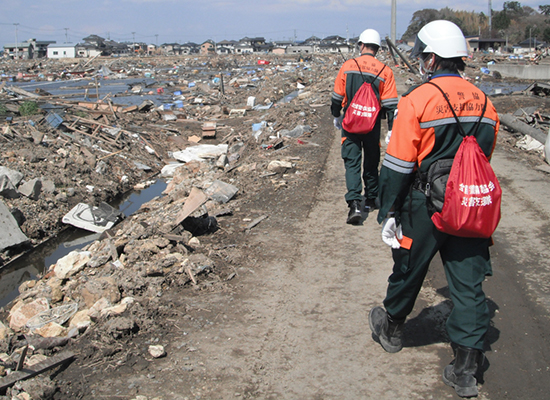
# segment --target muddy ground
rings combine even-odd
[[[3,145],[4,166],[20,170],[27,176],[53,177],[57,188],[75,187],[75,195],[63,196],[64,188],[33,201],[25,198],[5,202],[25,215],[21,228],[34,243],[56,233],[61,216],[76,202],[107,200],[156,174],[181,141],[172,137],[199,135],[202,121],[215,119],[221,128],[217,138],[200,142],[217,144],[226,140],[235,155],[228,166],[217,168],[214,160],[187,165],[170,194],[152,201],[113,230],[112,235],[87,248],[95,255],[85,269],[55,284],[29,283],[22,285],[22,300],[46,297],[53,306],[77,301],[84,311],[106,296],[116,305],[124,298],[133,298],[125,310],[94,317],[92,323],[61,345],[35,350],[35,354],[50,356],[67,349],[76,355],[71,363],[10,388],[8,394],[35,398],[186,399],[266,398],[452,398],[454,393],[439,381],[439,371],[450,359],[443,322],[450,305],[442,297],[441,273],[432,272],[407,329],[411,336],[404,351],[390,359],[371,339],[366,318],[369,308],[381,301],[391,266],[389,250],[381,242],[375,216],[368,216],[359,228],[345,225],[343,168],[338,152],[338,138],[328,109],[332,84],[339,65],[331,58],[321,58],[287,75],[277,74],[256,87],[236,88],[232,95],[218,95],[218,109],[205,117],[202,109],[192,118],[181,119],[146,139],[164,158],[150,155],[139,140],[128,135],[128,142],[120,144],[130,157],[155,167],[146,174],[121,157],[108,157],[108,174],[94,174],[97,162],[73,143],[51,141],[39,146],[28,138],[10,137]],[[205,189],[216,178],[239,187],[238,195],[226,204],[206,203],[207,214],[216,218],[217,229],[189,236],[169,223],[180,211],[193,186]],[[299,81],[311,94],[265,111],[249,110],[243,118],[230,118],[222,109],[244,108],[249,95],[263,101],[291,91]],[[521,164],[537,168],[543,163],[540,155],[520,151],[513,146],[520,135],[502,131],[498,142],[504,158],[518,158]],[[547,98],[524,96],[502,96],[491,98],[500,113],[515,112],[518,107],[534,106],[548,110]],[[297,138],[272,139],[266,135],[256,142],[250,126],[264,119],[272,129],[271,133],[308,124],[312,131]],[[23,330],[7,331],[2,350],[9,354],[36,338]],[[162,114],[153,112],[118,118],[128,125],[164,124]],[[404,92],[412,75],[396,68],[399,94]],[[155,359],[149,352],[150,345],[163,345],[167,354]],[[273,160],[290,162],[290,167],[268,168]],[[498,385],[484,398],[503,398]],[[103,285],[97,294],[90,283],[102,278]],[[57,150],[70,147],[65,157]],[[86,184],[97,188],[89,194]],[[42,279],[52,282],[51,273]],[[426,334],[426,326],[436,327]],[[8,322],[7,309],[2,320]]]

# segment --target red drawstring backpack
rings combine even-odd
[[[442,210],[432,215],[432,220],[438,230],[455,236],[479,238],[489,238],[495,230],[500,220],[501,214],[501,202],[502,190],[495,174],[487,158],[483,152],[474,136],[484,115],[487,103],[487,95],[485,99],[485,103],[482,114],[475,126],[471,135],[465,133],[448,98],[439,86],[429,82],[438,88],[445,98],[457,122],[460,133],[464,138],[454,158],[445,190],[445,195]]]
[[[360,67],[356,60],[354,59],[358,67],[363,80],[363,84],[355,94],[346,111],[342,124],[343,129],[350,133],[361,134],[366,134],[372,131],[376,123],[380,109],[380,103],[372,87],[372,85],[376,80],[384,69],[385,65],[376,76],[372,82],[367,82],[363,75]]]

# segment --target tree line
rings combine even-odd
[[[478,35],[482,38],[495,38],[506,39],[510,45],[515,44],[527,39],[542,41],[550,43],[550,5],[539,5],[538,11],[529,6],[523,6],[517,1],[508,1],[503,3],[502,11],[492,10],[491,21],[485,13],[481,12],[454,10],[448,7],[439,10],[433,9],[423,9],[415,12],[407,29],[401,38],[406,39],[413,39],[421,28],[427,23],[435,20],[442,19],[451,21],[458,25],[466,36],[473,36]]]

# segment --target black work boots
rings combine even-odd
[[[458,396],[463,397],[474,397],[478,396],[477,382],[475,375],[477,372],[479,363],[481,363],[483,359],[483,353],[479,350],[461,346],[456,347],[455,359],[444,370],[442,376],[444,383],[454,388]]]
[[[369,314],[369,323],[374,339],[380,343],[384,350],[390,353],[394,353],[399,352],[402,348],[402,330],[405,320],[394,320],[389,315],[382,307],[374,307]]]
[[[364,210],[364,211],[368,213],[378,209],[380,208],[380,205],[379,198],[372,199],[366,198],[365,197]]]
[[[354,224],[352,225],[358,224],[361,220],[362,216],[361,211],[361,202],[358,200],[351,200],[353,201],[349,201],[349,211],[347,219],[347,224]]]

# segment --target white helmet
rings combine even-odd
[[[442,58],[466,57],[468,54],[466,40],[460,28],[455,24],[446,20],[436,20],[427,24],[418,32],[414,47],[411,53],[411,58],[415,58],[419,56],[423,53],[434,53]]]
[[[380,35],[379,34],[376,30],[372,29],[366,29],[360,34],[358,42],[365,44],[374,44],[380,47],[381,45]]]

